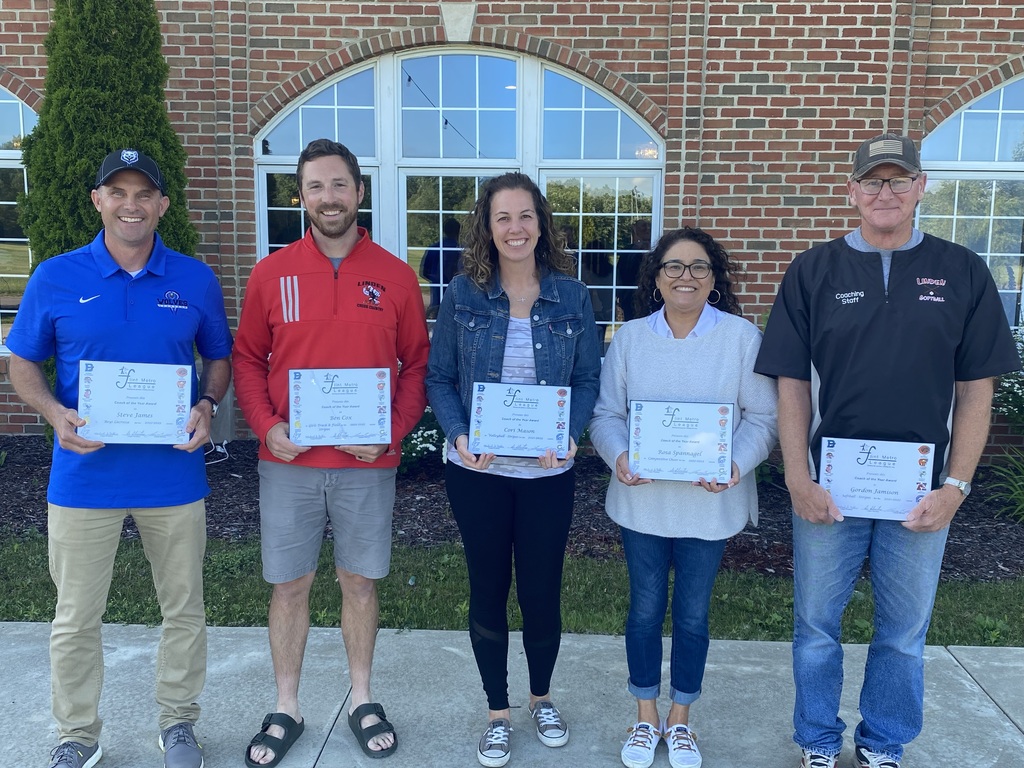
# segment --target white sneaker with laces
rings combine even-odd
[[[858,745],[855,750],[856,764],[857,768],[900,768],[900,762],[887,754],[874,752]]]
[[[802,752],[800,768],[836,768],[838,755],[826,755],[805,749]]]
[[[687,725],[679,724],[670,728],[666,726],[663,730],[663,736],[669,748],[669,761],[672,768],[701,768],[702,758],[696,743],[696,735]]]
[[[661,739],[661,735],[659,729],[651,723],[640,721],[628,729],[629,737],[621,750],[621,758],[623,765],[627,768],[648,768],[653,764],[657,746]]]

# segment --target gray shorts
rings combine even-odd
[[[326,524],[330,520],[333,532],[335,565],[345,570],[372,579],[385,578],[390,568],[393,511],[395,499],[396,468],[361,468],[321,469],[259,460],[261,539],[264,580],[273,584],[290,582],[316,570]]]

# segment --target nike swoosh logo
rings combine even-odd
[[[80,304],[84,304],[89,302],[100,297],[100,295],[96,295],[88,298],[82,297],[80,297],[79,302]]]

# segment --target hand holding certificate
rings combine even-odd
[[[632,400],[629,407],[629,471],[644,478],[684,481],[713,480],[720,485],[729,484],[732,474],[732,463],[733,405],[723,403],[690,403]]]
[[[289,374],[289,403],[290,439],[298,446],[391,444],[391,407],[390,370],[386,368],[353,368],[349,369],[290,369]]]
[[[185,430],[191,405],[192,366],[81,360],[79,366],[79,416],[87,422],[77,430],[80,437],[112,444],[182,444],[189,440]]]
[[[570,440],[568,431],[571,387],[474,382],[468,449],[472,454],[492,453],[501,456],[538,457],[553,449],[558,459],[564,459],[568,453]]]
[[[904,521],[911,510],[930,491],[935,445],[928,443],[865,440],[822,437],[819,483],[832,497],[837,507],[844,516]]]

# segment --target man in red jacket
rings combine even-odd
[[[396,735],[381,706],[370,702],[370,676],[378,618],[376,580],[387,575],[390,563],[391,525],[401,439],[415,427],[425,408],[424,379],[429,346],[423,301],[415,273],[407,264],[375,244],[355,220],[364,191],[357,159],[345,146],[323,138],[310,143],[300,155],[297,171],[300,198],[311,225],[303,238],[259,261],[248,280],[238,331],[234,361],[236,395],[247,422],[261,440],[259,459],[263,576],[274,585],[269,612],[269,636],[277,689],[277,704],[245,751],[246,765],[277,764],[304,729],[298,701],[298,687],[309,622],[308,599],[328,519],[333,529],[336,572],[342,593],[341,626],[349,664],[352,689],[348,721],[363,751],[374,757],[395,752]],[[391,370],[391,444],[301,446],[290,440],[290,369],[378,368]]]

